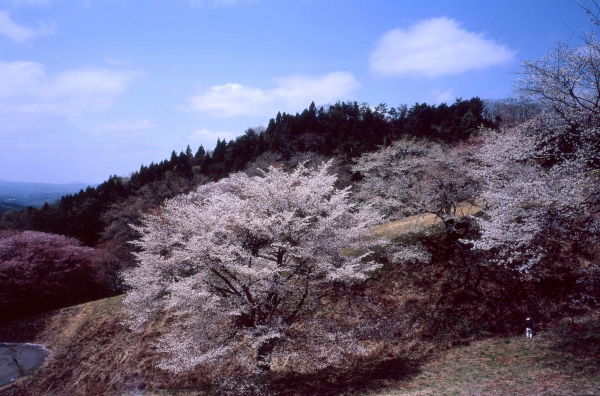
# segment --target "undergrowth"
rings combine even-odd
[[[577,284],[570,276],[576,259],[569,259],[567,248],[563,256],[562,271],[546,274],[544,278],[525,280],[505,268],[485,266],[467,249],[461,249],[441,233],[421,240],[434,256],[430,264],[414,263],[400,264],[389,262],[384,251],[379,250],[375,257],[384,266],[370,281],[350,291],[341,291],[323,304],[319,315],[339,314],[384,317],[383,323],[389,331],[382,331],[375,354],[337,366],[317,369],[308,363],[283,366],[261,375],[235,375],[235,367],[201,367],[190,373],[175,375],[157,369],[159,359],[152,345],[167,329],[165,322],[159,317],[141,335],[130,331],[125,325],[120,296],[64,309],[0,327],[0,336],[3,341],[31,341],[46,344],[53,352],[47,362],[16,394],[43,395],[111,395],[142,394],[146,395],[271,394],[299,395],[312,394],[389,394],[455,394],[459,395],[496,394],[537,394],[533,385],[542,380],[559,390],[579,386],[577,381],[587,381],[595,387],[600,363],[600,323],[597,317],[584,316],[591,310],[572,303]],[[529,344],[521,336],[526,316],[534,318],[536,337]],[[409,393],[419,389],[429,389],[431,393]],[[518,393],[519,388],[535,390],[531,393]],[[564,385],[554,383],[558,377]]]

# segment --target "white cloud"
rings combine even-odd
[[[196,130],[186,136],[193,143],[206,143],[212,145],[219,139],[231,140],[234,136],[234,134],[229,132],[223,131],[214,132],[207,129],[203,129],[199,130]],[[213,148],[211,146],[205,148]]]
[[[0,114],[56,115],[70,117],[78,117],[88,113],[102,112],[111,106],[116,96],[124,91],[127,85],[138,73],[130,71],[122,71],[107,69],[90,69],[71,70],[49,75],[42,64],[35,62],[20,61],[10,62],[0,62]]]
[[[98,128],[99,130],[114,131],[142,131],[156,128],[159,125],[149,120],[140,120],[136,121],[130,122],[125,122],[111,123],[101,124]]]
[[[348,99],[347,96],[353,91],[357,89],[360,85],[350,72],[333,72],[324,76],[314,77],[295,75],[289,77],[274,79],[275,85],[271,90],[245,86],[238,84],[228,84],[212,87],[206,91],[189,99],[189,109],[199,111],[218,116],[261,115],[272,115],[274,111],[280,110],[290,112],[300,111],[308,106],[312,100],[318,104]]]
[[[505,64],[514,60],[515,51],[506,46],[486,38],[483,33],[470,32],[461,28],[460,24],[454,20],[444,17],[439,17],[420,21],[407,29],[397,29],[389,31],[382,36],[371,56],[370,63],[372,71],[383,76],[398,76],[403,75],[424,76],[429,78],[460,73],[470,70],[477,70],[492,66]]]
[[[456,97],[455,97],[452,89],[442,90],[444,89],[434,89],[429,92],[430,103],[437,104],[445,103],[450,104],[454,103]]]
[[[246,87],[239,84],[226,84],[219,86],[213,86],[207,91],[199,95],[190,98],[190,108],[196,110],[215,115],[226,116],[231,116],[251,114],[255,113],[261,108],[271,105],[272,97],[264,91],[258,88]]]
[[[36,29],[32,29],[18,24],[11,20],[8,13],[5,11],[0,11],[0,34],[5,36],[16,42],[21,42],[39,36],[53,34],[55,29],[41,22],[39,23],[39,27]]]

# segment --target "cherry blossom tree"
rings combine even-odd
[[[517,81],[517,90],[526,97],[539,103],[546,111],[535,117],[537,123],[535,127],[536,144],[538,157],[546,159],[550,164],[577,158],[584,160],[585,166],[591,170],[600,169],[600,44],[596,38],[596,32],[583,35],[582,45],[571,45],[561,41],[541,58],[525,61],[522,65],[521,77]]]
[[[485,218],[479,219],[481,238],[473,243],[475,249],[493,252],[494,261],[514,267],[525,273],[550,264],[553,254],[569,245],[594,245],[598,232],[598,207],[600,203],[600,187],[598,171],[600,164],[600,44],[596,38],[596,32],[583,33],[581,44],[573,45],[560,41],[541,58],[524,61],[516,89],[523,95],[539,104],[543,110],[528,121],[514,128],[506,129],[501,133],[487,132],[485,142],[478,156],[480,166],[473,172],[484,184],[482,196],[487,205]],[[597,3],[582,5],[597,24]]]
[[[600,92],[597,79],[600,78],[600,48],[594,34],[585,35],[583,45],[570,45],[563,41],[559,41],[547,54],[540,58],[523,62],[522,66],[523,70],[517,74],[522,76],[517,82],[517,87],[520,93],[532,98],[540,104],[551,108],[566,119],[570,121],[573,113],[584,111],[590,114],[598,115],[600,111]]]
[[[376,212],[368,207],[357,207],[349,201],[349,189],[334,189],[336,176],[328,174],[329,162],[313,169],[300,165],[291,174],[273,166],[255,177],[240,172],[218,182],[199,187],[196,192],[170,200],[159,210],[145,216],[142,227],[135,227],[143,236],[135,243],[142,251],[136,255],[140,265],[124,277],[131,290],[125,300],[132,327],[141,331],[155,314],[164,313],[171,319],[169,330],[156,344],[163,357],[160,367],[175,372],[188,371],[199,365],[210,365],[221,362],[238,362],[243,366],[269,370],[274,350],[291,358],[297,355],[286,351],[286,346],[315,326],[302,323],[325,296],[329,287],[348,285],[364,281],[379,265],[368,260],[369,246],[378,243],[368,229],[380,220]],[[324,331],[320,336],[334,347],[336,340],[348,337]],[[361,352],[361,343],[345,341],[349,351]]]
[[[102,287],[97,283],[94,262],[97,253],[95,249],[83,246],[79,240],[58,235],[31,231],[20,232],[0,233],[0,313],[1,320],[9,320],[98,298],[103,295]]]
[[[464,143],[450,147],[428,140],[402,139],[373,153],[365,154],[358,159],[352,171],[359,172],[363,178],[359,186],[356,196],[360,202],[371,204],[390,221],[412,216],[415,229],[428,233],[441,228],[445,234],[444,246],[438,253],[444,255],[444,261],[457,250],[469,251],[464,245],[456,242],[471,231],[472,226],[470,216],[465,216],[463,209],[474,205],[480,189],[479,180],[468,171],[474,159],[473,152],[478,146],[472,142]],[[394,263],[429,263],[433,256],[432,252],[415,238],[405,238],[387,248],[388,258]],[[432,214],[435,220],[430,226]]]
[[[356,196],[360,201],[370,203],[376,208],[390,221],[413,215],[428,213],[436,215],[444,225],[449,234],[456,232],[456,228],[461,219],[457,212],[458,204],[473,200],[477,197],[479,186],[478,181],[467,172],[470,166],[473,147],[464,144],[449,148],[431,141],[406,139],[397,141],[391,145],[373,153],[366,154],[359,158],[352,170],[361,174],[363,178]]]
[[[484,143],[477,155],[479,166],[473,168],[474,177],[479,177],[484,185],[480,196],[485,205],[485,216],[477,219],[480,232],[479,238],[470,241],[475,250],[492,252],[490,261],[515,269],[524,274],[529,273],[535,266],[548,264],[548,260],[552,260],[551,253],[574,238],[578,238],[580,243],[589,240],[593,231],[590,227],[589,214],[585,200],[585,180],[584,165],[575,161],[566,161],[548,168],[540,165],[539,152],[534,132],[539,126],[535,118],[520,126],[503,131],[489,131],[483,135]]]
[[[482,238],[472,241],[476,250],[492,252],[492,261],[513,267],[525,274],[552,267],[558,253],[575,247],[580,252],[586,251],[586,245],[595,246],[599,228],[598,209],[600,202],[599,168],[600,164],[600,44],[596,38],[597,31],[582,34],[580,43],[575,45],[560,41],[542,57],[523,62],[516,88],[519,93],[538,104],[542,110],[525,123],[498,133],[489,131],[484,137],[484,144],[477,155],[479,167],[474,168],[474,177],[479,178],[484,186],[481,196],[486,203],[486,217],[478,219]],[[592,22],[598,26],[598,5],[596,1],[579,3],[592,18]]]

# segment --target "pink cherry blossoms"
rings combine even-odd
[[[168,314],[173,321],[169,331],[155,345],[163,357],[160,367],[175,372],[190,370],[197,366],[229,361],[248,367],[269,369],[273,355],[280,354],[292,359],[299,353],[285,352],[285,345],[315,325],[298,325],[307,311],[311,310],[332,284],[346,285],[363,281],[380,265],[367,260],[370,246],[377,242],[371,236],[369,228],[381,220],[369,207],[357,207],[348,201],[349,189],[338,190],[333,186],[337,177],[328,173],[330,162],[314,169],[301,165],[290,174],[272,166],[260,176],[253,177],[239,173],[215,183],[201,186],[196,192],[170,200],[161,209],[144,217],[144,226],[136,228],[143,236],[135,244],[142,249],[137,255],[140,265],[124,277],[131,289],[125,301],[130,317],[129,325],[137,329],[143,329],[148,320],[158,313]],[[349,349],[360,353],[362,346],[348,341]],[[327,339],[332,341],[349,336],[332,333]]]

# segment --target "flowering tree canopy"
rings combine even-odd
[[[585,159],[585,165],[594,169],[600,169],[600,44],[596,38],[596,33],[583,35],[583,44],[576,46],[560,42],[541,58],[523,62],[522,78],[517,81],[517,88],[519,92],[536,101],[547,109],[544,113],[536,117],[537,123],[535,133],[538,156],[555,162],[574,158]]]
[[[412,215],[426,213],[435,214],[450,230],[458,219],[456,215],[457,204],[477,198],[479,184],[467,171],[471,165],[471,148],[460,145],[450,148],[446,148],[439,144],[430,141],[405,139],[396,141],[391,145],[373,153],[368,153],[359,158],[352,171],[361,173],[363,180],[357,195],[360,200],[370,203],[389,219],[393,220]]]
[[[495,252],[491,257],[492,261],[526,273],[539,262],[549,259],[554,248],[574,237],[584,241],[583,237],[593,231],[587,219],[588,213],[585,201],[585,178],[580,164],[572,161],[566,161],[548,168],[541,166],[538,161],[535,136],[531,134],[530,128],[536,128],[537,120],[532,120],[520,126],[500,132],[488,131],[483,136],[484,144],[477,153],[478,165],[472,171],[483,183],[481,198],[485,205],[486,216],[477,219],[481,236],[472,242],[475,250]]]
[[[462,206],[473,204],[478,194],[480,183],[468,170],[471,166],[473,154],[471,144],[464,143],[451,147],[427,140],[402,139],[373,153],[365,154],[359,158],[352,170],[361,174],[363,178],[356,195],[359,200],[371,204],[390,220],[400,219],[407,216],[426,214],[434,214],[435,220],[434,225],[442,224],[447,238],[446,241],[452,244],[465,235],[470,230],[470,219],[463,217]],[[427,262],[432,258],[421,243],[415,243],[409,239],[392,247],[388,253],[392,253],[390,257],[394,262]]]
[[[94,279],[93,261],[96,255],[96,249],[82,246],[78,240],[58,235],[31,231],[0,235],[0,310],[2,319],[7,320],[79,303],[99,297],[100,290]]]
[[[600,46],[593,33],[583,35],[583,45],[575,46],[560,42],[541,58],[525,61],[517,87],[520,92],[540,104],[544,110],[522,124],[498,133],[490,131],[484,135],[484,144],[477,155],[478,165],[473,172],[483,183],[482,197],[487,206],[486,217],[478,219],[482,237],[474,242],[474,249],[494,252],[493,260],[529,273],[539,263],[550,265],[558,251],[564,251],[566,246],[576,246],[581,252],[586,244],[593,245],[600,229],[598,216],[593,214],[600,203],[600,190],[598,180],[600,160]]]
[[[125,276],[131,289],[125,301],[131,317],[130,324],[140,330],[156,312],[167,312],[175,319],[170,331],[158,342],[158,350],[165,354],[160,367],[176,372],[189,370],[199,365],[238,359],[252,351],[253,358],[244,363],[268,370],[272,351],[279,345],[284,345],[292,327],[330,284],[349,284],[365,280],[379,265],[367,261],[368,245],[374,243],[368,228],[379,221],[377,214],[368,208],[359,208],[348,202],[349,189],[339,190],[334,187],[336,176],[328,174],[329,162],[312,170],[301,165],[289,174],[272,166],[260,176],[253,177],[239,173],[215,183],[202,186],[194,193],[170,200],[159,210],[144,217],[144,226],[137,228],[143,237],[135,243],[143,250],[136,254],[140,265]]]

